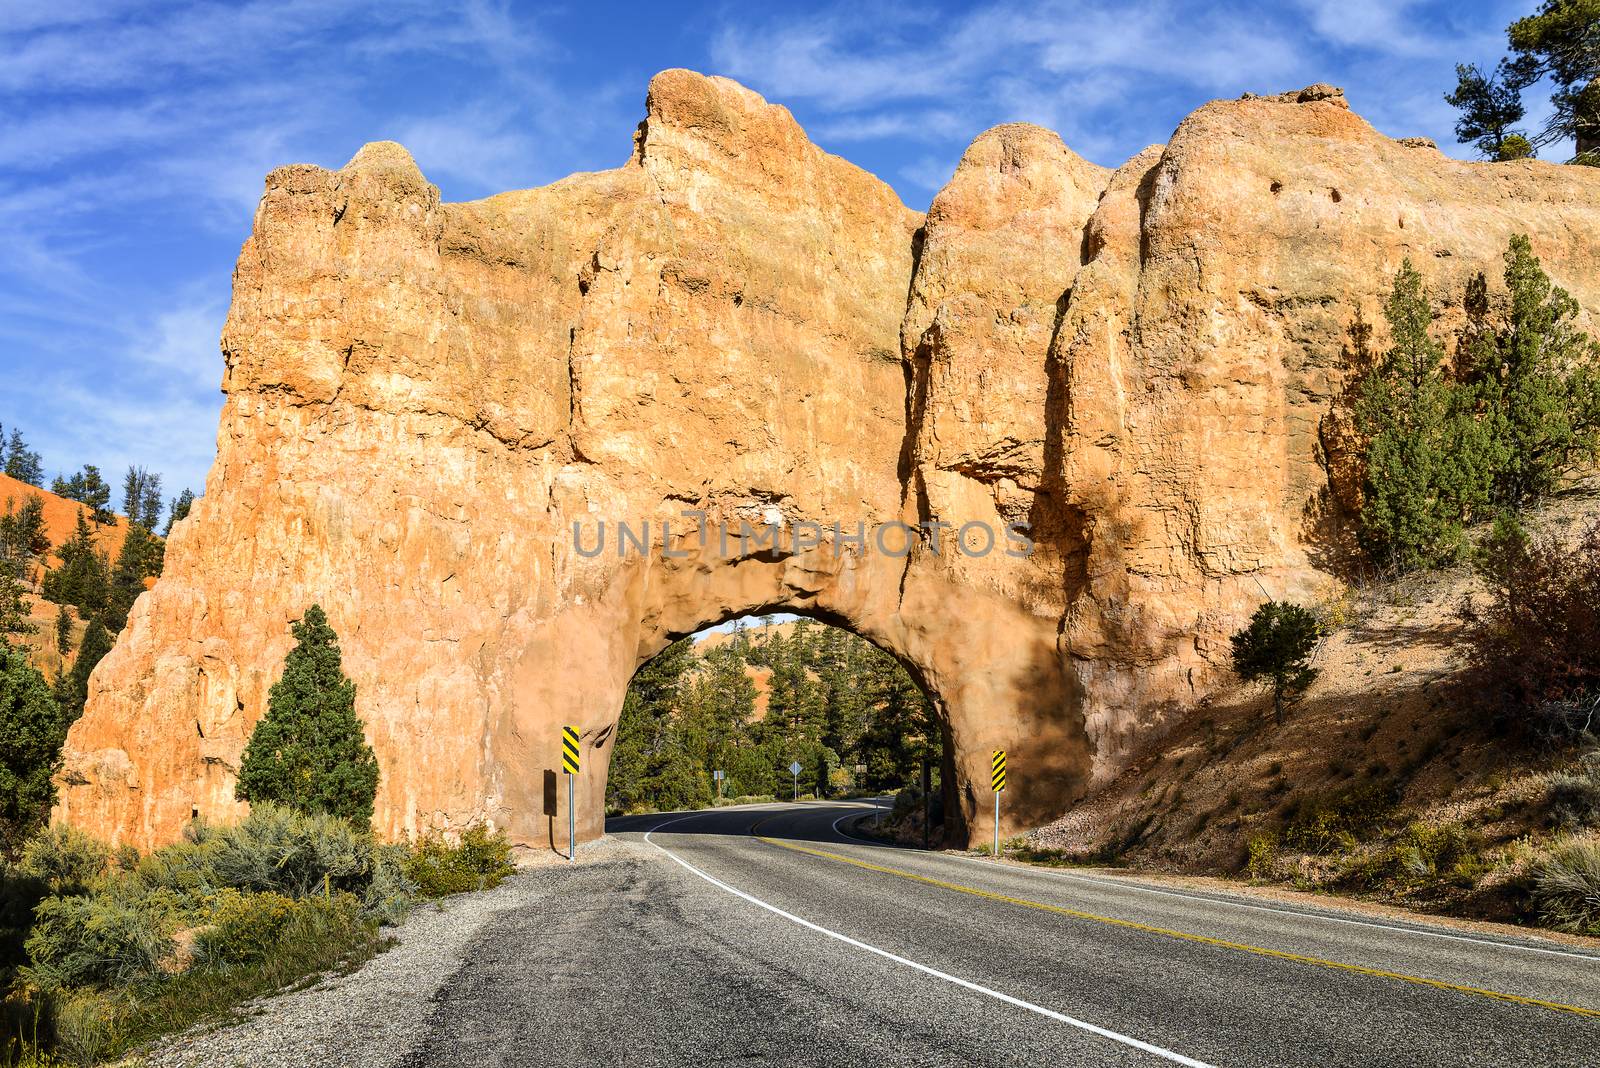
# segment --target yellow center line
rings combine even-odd
[[[829,851],[810,848],[786,841],[755,835],[759,842],[956,892],[1083,920],[1296,963],[1430,987],[1519,1005],[1528,1006],[1600,1019],[1600,1010],[1537,999],[1316,957],[1126,920],[1011,896],[871,863]]]

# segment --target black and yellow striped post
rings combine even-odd
[[[579,732],[577,727],[566,724],[563,728],[562,763],[568,783],[569,833],[569,861],[575,861],[575,780],[580,771],[581,759]]]
[[[992,788],[994,795],[994,806],[993,854],[997,859],[1000,855],[999,835],[1000,821],[1000,796],[1006,785],[1006,751],[1001,749],[995,749],[992,756]]]

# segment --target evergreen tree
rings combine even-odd
[[[161,476],[147,471],[142,467],[130,466],[125,475],[123,491],[123,511],[130,523],[143,526],[147,531],[153,532],[159,524],[160,513],[162,508],[161,491]]]
[[[1264,681],[1272,687],[1275,722],[1282,726],[1286,708],[1296,702],[1319,674],[1310,664],[1322,636],[1322,627],[1311,611],[1292,603],[1269,600],[1257,609],[1249,624],[1231,637],[1234,671],[1246,682]]]
[[[1385,308],[1393,345],[1361,383],[1355,410],[1356,423],[1367,445],[1360,540],[1374,560],[1408,569],[1433,566],[1454,560],[1462,549],[1462,526],[1487,506],[1495,472],[1504,455],[1491,426],[1476,416],[1477,391],[1445,376],[1443,348],[1427,333],[1433,318],[1420,276],[1407,259],[1402,265]]]
[[[86,511],[80,508],[74,535],[59,548],[60,566],[46,574],[42,587],[42,596],[56,603],[75,606],[84,618],[103,618],[110,604],[110,584],[109,565],[104,556],[95,546]]]
[[[868,646],[862,678],[868,701],[867,719],[858,748],[859,762],[867,767],[865,785],[872,789],[891,789],[908,785],[920,775],[921,759],[937,749],[938,730],[932,706],[899,662],[881,650]]]
[[[112,570],[109,601],[104,616],[107,626],[119,632],[125,625],[133,604],[145,590],[145,579],[151,575],[153,561],[158,547],[142,525],[134,523],[127,527],[122,547]]]
[[[47,535],[43,498],[37,494],[28,494],[18,509],[14,498],[7,501],[5,514],[0,517],[0,541],[16,558],[41,557],[49,551],[50,545]]]
[[[320,607],[314,604],[291,629],[296,644],[286,657],[283,674],[269,692],[267,713],[256,724],[242,759],[235,790],[238,799],[254,803],[273,802],[303,812],[324,812],[346,819],[363,828],[370,825],[380,770],[354,706],[355,684],[343,674],[337,636]]]
[[[73,475],[70,479],[58,474],[54,479],[50,488],[54,495],[82,503],[84,499],[85,487],[84,475],[80,472]]]
[[[41,673],[30,664],[24,650],[10,647],[0,638],[0,845],[14,857],[23,842],[41,827],[55,801],[53,777],[60,767],[60,754],[68,726]]]
[[[681,713],[684,677],[696,661],[692,642],[681,639],[641,667],[630,686],[618,724],[608,783],[608,806],[615,810],[626,810],[647,803],[658,808],[683,808],[705,803],[709,798],[707,769],[694,757],[697,749],[704,754],[704,742],[697,744],[690,722]]]
[[[1510,47],[1515,57],[1509,65],[1523,83],[1529,85],[1547,76],[1555,86],[1551,99],[1555,109],[1540,139],[1546,143],[1571,137],[1576,144],[1575,162],[1600,165],[1600,0],[1546,0],[1537,13],[1515,21],[1507,30]]]
[[[186,487],[171,503],[167,523],[163,533],[163,537],[170,537],[174,524],[188,517],[196,496]]]
[[[1521,100],[1521,91],[1526,86],[1503,59],[1494,74],[1486,74],[1476,65],[1457,64],[1458,83],[1455,90],[1445,96],[1445,101],[1462,112],[1454,130],[1460,143],[1473,144],[1486,159],[1503,160],[1524,158],[1533,154],[1533,146],[1515,126],[1523,118],[1525,110]]]
[[[1600,344],[1574,327],[1579,304],[1545,275],[1526,235],[1515,235],[1506,254],[1505,282],[1509,295],[1508,319],[1499,329],[1483,324],[1481,312],[1464,343],[1469,367],[1484,398],[1485,423],[1503,442],[1494,476],[1494,497],[1504,507],[1518,508],[1554,489],[1561,475],[1600,456]],[[1469,311],[1479,303],[1469,299]]]
[[[56,642],[58,651],[63,659],[70,650],[71,644],[72,623],[69,608],[63,605],[58,609],[56,628]]]
[[[24,597],[25,589],[15,572],[13,563],[0,558],[0,648],[9,648],[13,637],[32,633],[35,627],[29,620],[29,610]]]
[[[42,487],[43,478],[42,461],[40,455],[27,447],[20,430],[13,428],[5,449],[4,472],[7,476],[29,484]]]
[[[109,508],[110,498],[110,488],[103,480],[97,467],[86,464],[82,471],[80,495],[76,498],[90,508],[94,522],[103,525],[112,522],[114,517]]]
[[[90,620],[70,671],[58,677],[55,694],[57,703],[69,725],[82,715],[86,702],[89,677],[97,665],[112,648],[112,639],[105,627],[97,620]]]

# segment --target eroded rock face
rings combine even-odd
[[[1495,273],[1510,233],[1527,231],[1552,274],[1594,311],[1600,172],[1535,163],[1465,164],[1379,136],[1330,88],[1208,105],[1114,174],[1079,159],[1046,130],[1008,125],[979,136],[924,220],[873,177],[811,145],[788,112],[725,80],[672,70],[654,78],[632,158],[623,167],[468,204],[445,204],[399,145],[370,144],[339,172],[301,165],[273,172],[239,263],[224,343],[227,400],[207,492],[169,541],[165,574],[93,678],[88,708],[68,739],[58,818],[143,846],[173,839],[192,813],[232,819],[234,769],[290,642],[288,624],[314,601],[330,614],[383,772],[375,824],[386,835],[488,819],[529,845],[565,844],[565,790],[556,788],[560,725],[580,724],[588,747],[579,836],[598,835],[609,737],[630,675],[672,639],[738,614],[786,609],[850,627],[902,659],[930,692],[949,725],[948,802],[964,830],[987,835],[989,749],[1010,750],[1007,830],[1052,819],[1221,676],[1226,635],[1266,592],[1305,598],[1323,588],[1340,521],[1327,463],[1358,308],[1369,324],[1403,255],[1456,302],[1472,271]],[[816,545],[719,544],[716,522],[835,525]],[[951,543],[966,523],[996,531],[1026,523],[1033,555],[962,555]],[[618,551],[617,522],[649,523],[650,552]],[[939,528],[943,543],[903,542],[897,522]],[[706,514],[704,540],[685,510]]]

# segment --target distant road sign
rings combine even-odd
[[[792,775],[798,775],[802,769],[802,765],[798,761],[791,763],[790,768]]]
[[[580,753],[579,732],[576,726],[567,725],[563,727],[563,769],[566,774],[575,775],[579,773],[581,760]]]
[[[725,771],[718,769],[720,770],[714,770],[713,775],[715,781],[722,781],[725,777]]]

